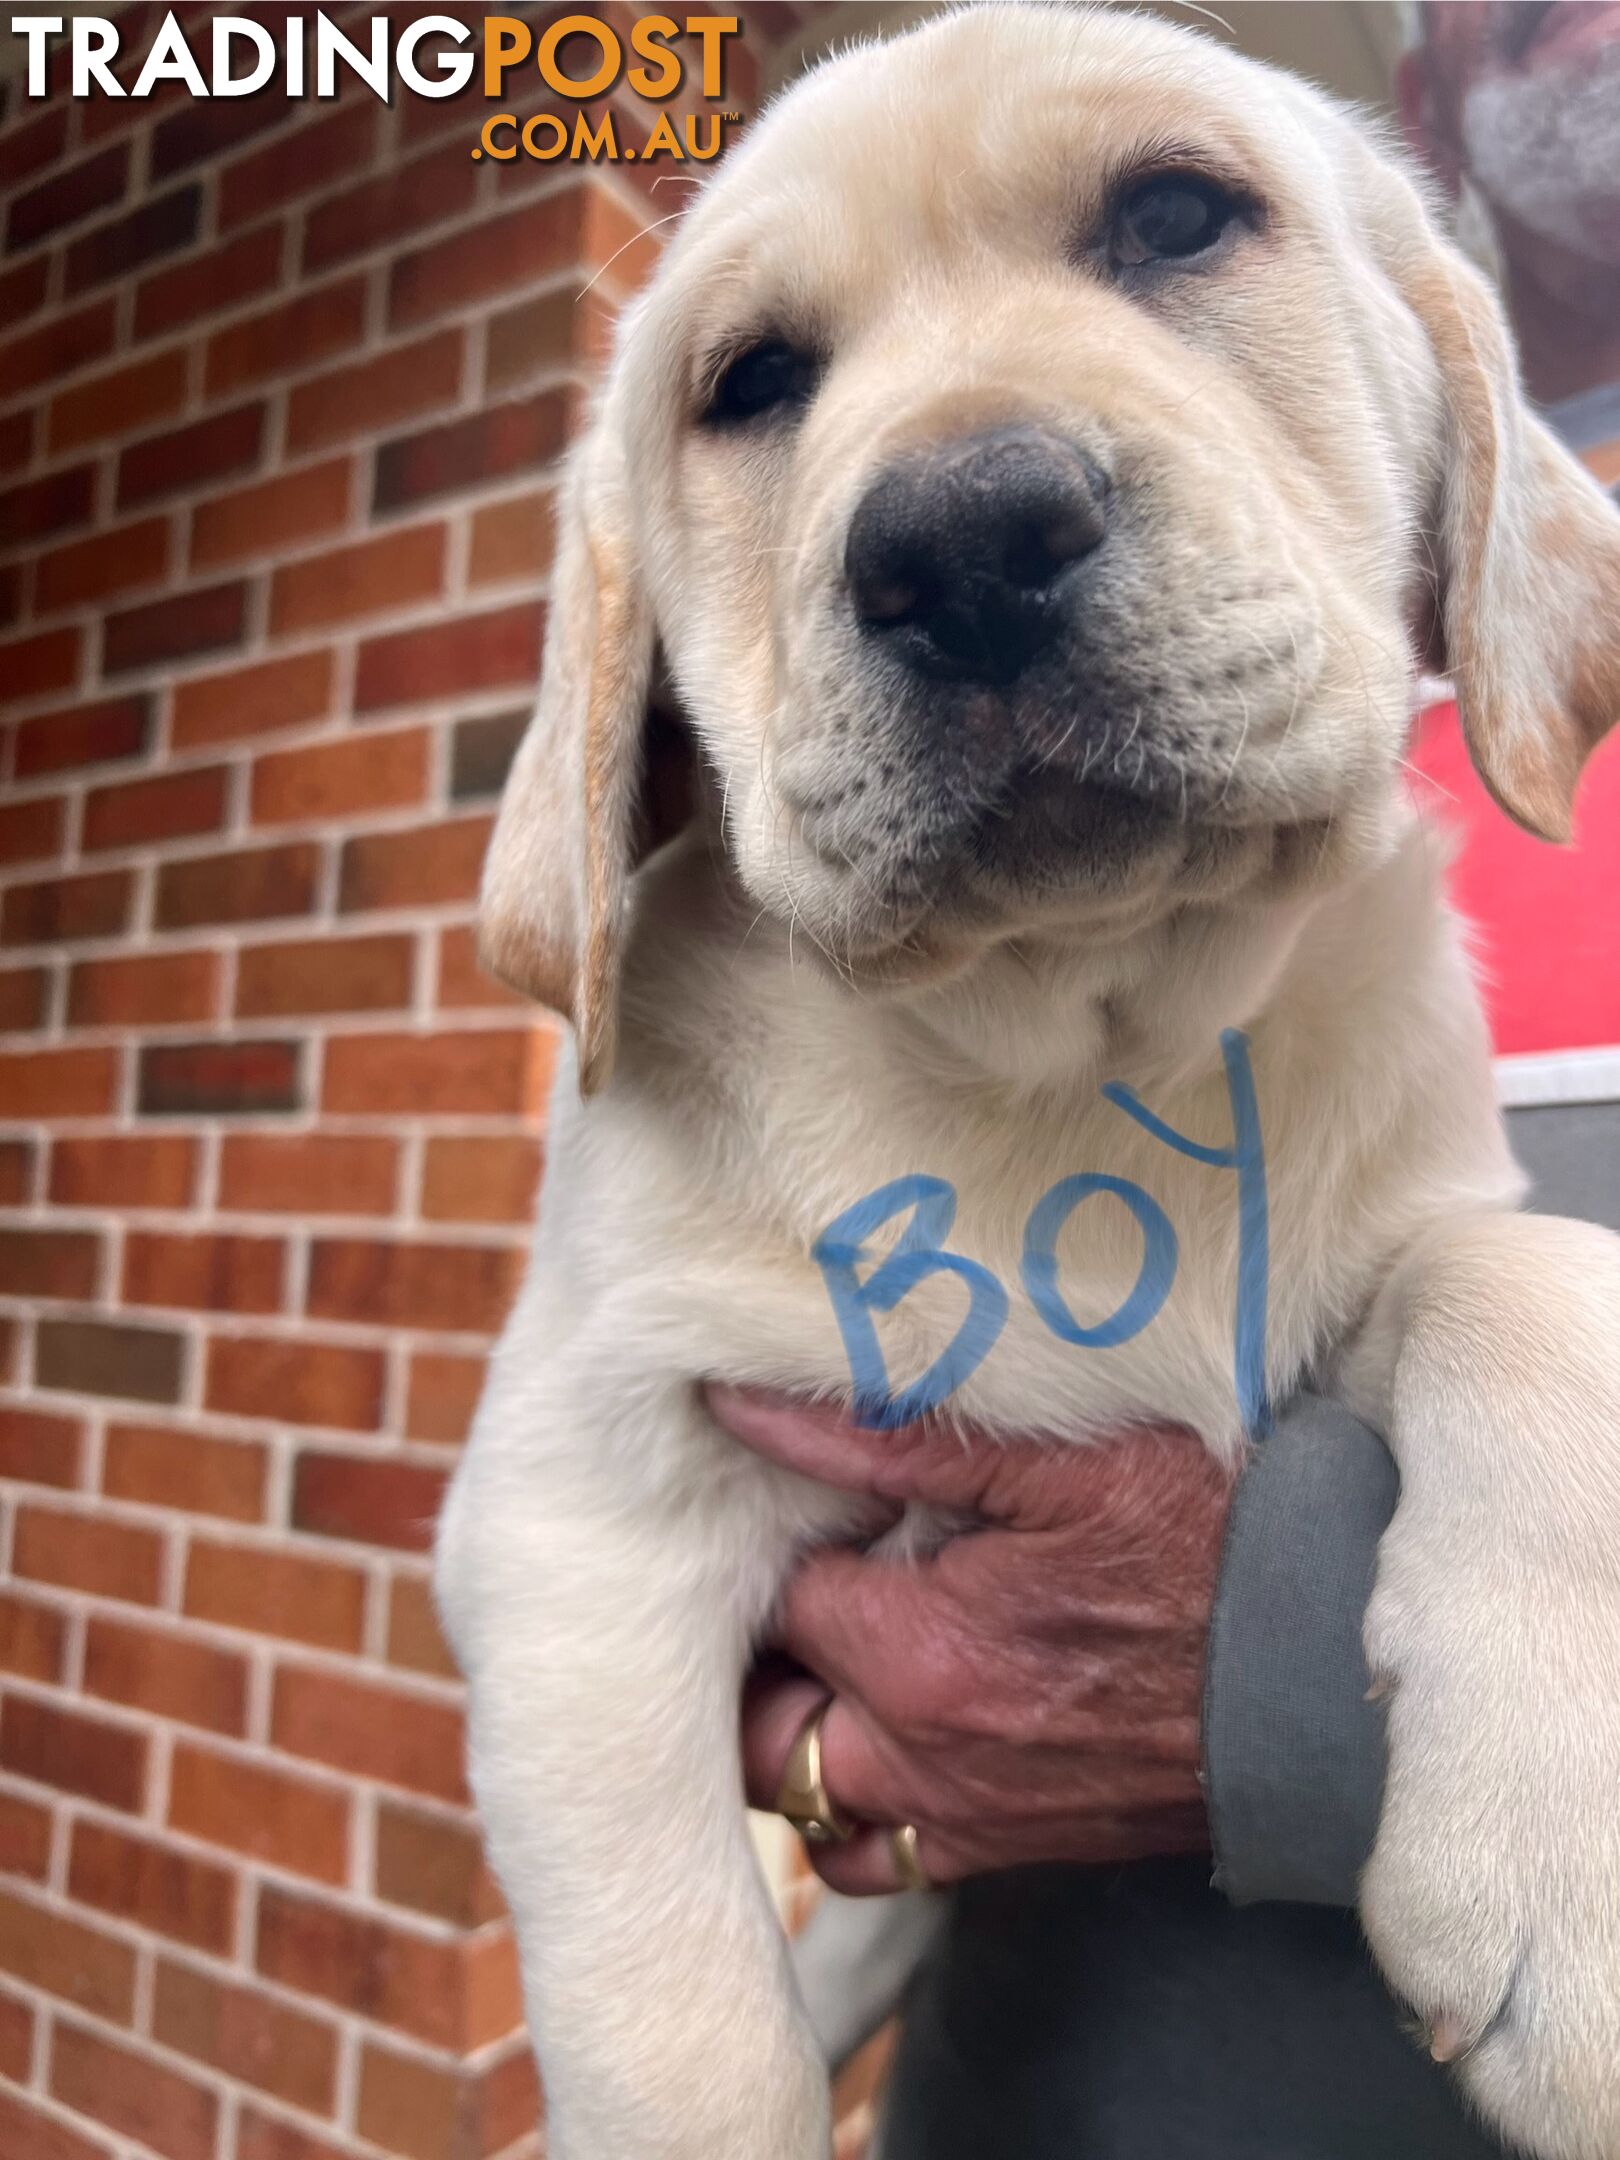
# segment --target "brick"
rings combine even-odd
[[[147,200],[121,216],[101,224],[69,244],[65,252],[65,292],[71,296],[132,275],[136,271],[190,246],[198,234],[202,202],[202,187],[193,183]]]
[[[163,1959],[159,1964],[154,1988],[152,2033],[161,2044],[310,2113],[331,2114],[336,2096],[337,2035],[333,2026],[249,1987],[230,1983]]]
[[[81,637],[77,629],[63,628],[12,640],[0,645],[0,705],[25,702],[70,688],[77,676]]]
[[[27,410],[17,410],[0,418],[0,474],[9,474],[19,471],[28,464],[33,454],[34,432],[34,414]],[[0,273],[0,314],[6,310],[6,278]]]
[[[344,1772],[461,1805],[467,1804],[468,1794],[462,1768],[463,1725],[460,1709],[439,1699],[368,1680],[354,1680],[326,1672],[283,1665],[276,1677],[272,1711],[272,1745]]]
[[[207,395],[222,396],[280,374],[324,361],[358,343],[364,328],[365,280],[355,277],[283,298],[260,315],[243,319],[213,334],[204,359]]]
[[[137,287],[134,318],[134,337],[143,339],[179,329],[274,289],[279,278],[282,252],[282,227],[275,221],[242,233],[220,246],[146,277]]]
[[[49,257],[41,254],[14,265],[0,274],[0,319],[10,325],[20,325],[44,303],[49,281]],[[10,428],[20,427],[31,437],[31,414],[18,414],[10,417],[6,424]],[[27,461],[25,457],[10,456],[7,467]]]
[[[109,2148],[65,2127],[57,2117],[45,2113],[33,2102],[0,2089],[0,2149],[12,2160],[110,2160]]]
[[[509,295],[517,286],[557,273],[579,261],[588,189],[568,188],[448,235],[399,257],[392,266],[389,283],[389,320],[394,327],[409,327]]]
[[[110,1048],[37,1050],[0,1053],[0,1101],[4,1101],[8,1117],[15,1120],[105,1115],[114,1107],[119,1067],[118,1051]]]
[[[56,2025],[50,2061],[50,2091],[64,2105],[103,2124],[169,2160],[214,2160],[218,2105],[214,2092],[145,2055],[64,2023]]]
[[[112,146],[59,171],[12,199],[6,221],[6,251],[16,252],[115,203],[123,197],[128,173],[130,153],[128,143]]]
[[[432,1351],[416,1351],[411,1358],[405,1421],[405,1437],[457,1445],[465,1439],[482,1390],[486,1366],[482,1356]]]
[[[660,229],[647,227],[642,213],[628,209],[614,192],[595,184],[586,188],[582,213],[580,266],[606,275],[605,283],[625,298],[633,297],[649,280],[662,254],[664,244]]]
[[[191,553],[193,568],[210,568],[252,557],[276,554],[341,528],[347,518],[353,468],[347,458],[339,458],[271,478],[198,505],[193,515]]]
[[[27,564],[19,560],[0,565],[0,627],[13,627],[21,621],[26,608],[26,589],[29,581]],[[4,429],[4,422],[0,420],[0,430]]]
[[[70,107],[65,99],[47,105],[35,118],[26,123],[13,125],[0,135],[0,188],[8,193],[35,172],[55,162],[65,148]]]
[[[410,1005],[412,993],[414,939],[407,935],[380,935],[368,937],[332,938],[247,947],[239,955],[235,1005],[238,1016],[263,1018],[329,1012],[396,1009]]]
[[[95,1822],[81,1820],[74,1825],[67,1892],[78,1903],[200,1949],[224,1955],[231,1945],[236,1899],[236,1878],[231,1871],[178,1849]]]
[[[295,1041],[240,1041],[148,1044],[138,1052],[137,1109],[144,1115],[225,1115],[297,1110],[301,1106],[300,1047]]]
[[[48,407],[47,440],[53,453],[90,443],[133,434],[177,413],[185,398],[186,356],[183,348],[177,346],[110,370],[57,395]]]
[[[220,1337],[210,1344],[205,1395],[208,1408],[231,1414],[358,1431],[377,1431],[381,1420],[383,1367],[381,1354],[370,1349],[297,1337],[288,1339]]]
[[[244,2104],[239,2114],[235,2160],[359,2160],[355,2148],[338,2145],[284,2119],[263,2115],[249,2104]]]
[[[0,863],[5,865],[57,855],[62,847],[64,797],[56,796],[9,803],[0,805]]]
[[[218,224],[222,234],[307,195],[320,191],[369,163],[375,146],[378,115],[375,105],[368,100],[337,108],[309,124],[277,136],[276,140],[228,165],[219,175]]]
[[[0,1404],[0,1478],[67,1489],[77,1485],[80,1459],[81,1429],[78,1420],[20,1405]],[[49,1231],[34,1234],[50,1237]]]
[[[296,1552],[196,1536],[190,1545],[182,1608],[191,1617],[318,1648],[354,1652],[361,1644],[366,1580],[360,1568]]]
[[[271,587],[270,628],[275,634],[293,634],[438,599],[444,586],[446,527],[437,524],[404,529],[286,565],[275,571]]]
[[[399,1143],[390,1136],[230,1133],[223,1138],[219,1178],[220,1206],[230,1209],[323,1214],[389,1214],[395,1207]]]
[[[155,128],[151,146],[151,169],[154,177],[162,178],[204,162],[212,162],[236,146],[268,130],[283,125],[293,111],[280,96],[259,94],[253,97],[199,102],[190,100]]]
[[[487,1868],[477,1834],[466,1822],[428,1813],[384,1797],[377,1811],[373,1886],[376,1897],[469,1931],[501,1916],[500,1896]]]
[[[281,1308],[287,1249],[280,1239],[206,1232],[184,1234],[132,1231],[126,1236],[121,1297],[125,1306],[159,1306],[258,1314],[274,1313]]]
[[[109,1426],[105,1440],[102,1489],[109,1497],[244,1522],[256,1522],[262,1517],[267,1490],[268,1456],[262,1444],[153,1424],[115,1422]]]
[[[38,1387],[158,1403],[178,1401],[183,1363],[183,1339],[172,1331],[110,1322],[42,1319],[36,1327],[35,1383]]]
[[[47,1685],[58,1682],[62,1676],[65,1645],[65,1619],[60,1610],[6,1589],[0,1591],[0,1670]]]
[[[11,399],[45,384],[54,384],[73,371],[108,355],[113,350],[116,319],[113,301],[102,299],[68,313],[53,314],[47,321],[0,344],[0,399]]]
[[[215,1016],[219,977],[219,956],[209,951],[162,951],[80,961],[74,965],[69,976],[68,1017],[70,1025],[133,1027],[201,1021]]]
[[[168,862],[160,866],[156,890],[154,920],[158,929],[177,929],[309,914],[315,905],[321,852],[315,843],[300,842]]]
[[[125,1813],[139,1813],[144,1793],[147,1741],[141,1732],[86,1713],[8,1694],[0,1711],[0,1767],[26,1778],[85,1797]],[[0,1967],[17,1973],[18,1965],[7,1956],[7,1907],[0,1903]],[[98,1998],[105,1999],[115,1992],[103,1967],[93,1984]],[[103,2014],[127,2017],[127,2007],[106,2009]],[[98,2007],[79,1993],[71,1994],[87,2008]]]
[[[470,206],[476,189],[477,169],[462,143],[431,153],[360,186],[343,189],[312,209],[306,221],[303,256],[304,273],[322,270],[417,232]],[[408,319],[396,313],[394,321]]]
[[[149,699],[137,696],[123,696],[33,717],[18,726],[15,747],[15,772],[22,778],[94,764],[118,761],[142,754],[151,738],[151,708]]]
[[[193,768],[94,788],[86,795],[82,839],[85,851],[138,846],[215,831],[223,824],[226,812],[228,769],[223,766]]]
[[[469,580],[473,586],[505,582],[535,583],[544,577],[551,567],[554,547],[554,516],[551,498],[545,494],[531,494],[488,505],[476,512],[473,520],[469,562]]]
[[[497,397],[540,372],[554,372],[581,358],[581,299],[576,278],[530,297],[492,316],[486,326],[485,392]],[[596,297],[594,288],[586,301]]]
[[[328,712],[332,690],[332,655],[326,651],[300,654],[194,679],[176,685],[171,726],[172,745],[177,750],[209,746],[303,724]]]
[[[110,870],[17,884],[8,888],[0,905],[0,943],[18,945],[73,941],[114,935],[127,926],[132,892],[132,876],[128,870]]]
[[[541,1164],[539,1142],[523,1136],[447,1137],[429,1139],[424,1162],[420,1212],[430,1220],[524,1223],[532,1217]]]
[[[459,2047],[465,2038],[460,1947],[448,1939],[417,1934],[391,1921],[266,1883],[260,1893],[255,1968],[265,1978],[291,1991],[329,2001],[374,2023],[387,2025],[437,2047]]]
[[[264,1764],[177,1742],[171,1771],[168,1820],[172,1827],[204,1841],[318,1881],[341,1885],[347,1875],[350,1800],[342,1787],[314,1782]]]
[[[35,608],[39,613],[91,604],[160,580],[168,569],[169,535],[168,520],[159,518],[140,521],[52,550],[39,557],[35,577]]]
[[[448,926],[439,933],[436,1002],[441,1010],[480,1010],[532,1008],[532,1002],[511,987],[496,980],[483,969],[478,953],[476,933],[470,925]]]
[[[250,802],[253,821],[261,825],[351,818],[370,812],[420,804],[428,784],[430,741],[426,729],[407,729],[392,733],[355,735],[261,756],[253,767]]]
[[[15,1794],[0,1794],[0,1874],[43,1882],[48,1871],[53,1818],[49,1809]],[[11,2151],[4,2141],[3,2127],[0,2127],[0,2150]],[[55,1678],[54,1672],[40,1677]]]
[[[100,1270],[100,1239],[91,1233],[50,1228],[0,1227],[0,1296],[85,1300],[94,1297]]]
[[[10,1995],[0,1994],[0,2078],[16,2084],[26,2084],[30,2073],[34,2035],[34,2014],[28,2003]]]
[[[421,417],[456,401],[463,373],[464,332],[452,327],[297,383],[290,393],[286,427],[286,445],[290,456],[378,432]]]
[[[404,2055],[367,2040],[362,2051],[356,2123],[361,2136],[406,2160],[487,2160],[533,2130],[541,2109],[533,2062],[526,2049],[476,2069]]]
[[[385,1115],[524,1115],[538,1112],[548,1091],[556,1040],[544,1029],[472,1031],[438,1036],[390,1033],[332,1037],[327,1045],[322,1106],[333,1113]]]
[[[156,1716],[235,1737],[246,1731],[248,1668],[244,1657],[178,1631],[140,1627],[94,1614],[89,1620],[85,1648],[83,1691],[87,1694]]]
[[[148,1605],[156,1604],[161,1592],[164,1540],[158,1532],[136,1524],[26,1505],[16,1509],[11,1573],[19,1580],[43,1582],[105,1598]]]
[[[104,674],[111,675],[136,669],[146,669],[239,645],[246,634],[247,582],[234,581],[194,590],[110,614],[103,624],[102,665]]]
[[[34,1184],[34,1168],[39,1153],[30,1142],[18,1140],[0,1141],[0,1206],[24,1206],[32,1195]],[[0,1018],[5,1017],[7,977],[0,975]]]
[[[0,492],[0,546],[9,547],[42,541],[55,534],[87,523],[94,504],[94,466],[80,463],[10,487]]]
[[[567,442],[571,404],[567,392],[554,388],[526,399],[489,407],[405,437],[393,438],[378,445],[372,509],[378,516],[533,471],[554,462]]]
[[[527,603],[473,616],[465,616],[373,637],[360,644],[354,701],[358,712],[468,695],[486,690],[533,683],[538,671],[543,609],[538,603]]]
[[[387,1662],[434,1678],[457,1679],[460,1673],[443,1635],[428,1585],[413,1578],[397,1577],[391,1587],[386,1645]]]
[[[357,836],[344,842],[340,863],[338,906],[344,912],[466,904],[476,897],[493,820],[478,814],[402,830]]]
[[[522,1270],[523,1256],[518,1247],[415,1243],[392,1240],[318,1238],[311,1249],[306,1308],[317,1317],[388,1326],[452,1332],[496,1333],[504,1317]]]
[[[135,1960],[133,1951],[125,1944],[59,1910],[41,1906],[0,1887],[0,1968],[20,1981],[111,2021],[127,2023],[132,2013]],[[6,1724],[20,1705],[13,1697],[5,1706]],[[9,2143],[0,2143],[10,2160],[16,2151]]]
[[[137,1136],[57,1137],[53,1143],[50,1162],[49,1198],[61,1205],[97,1205],[126,1209],[186,1207],[195,1189],[196,1142],[180,1135],[141,1134]]]
[[[411,1551],[428,1552],[448,1475],[443,1470],[394,1458],[371,1458],[320,1451],[301,1451],[295,1466],[292,1506],[292,1526],[307,1533]]]
[[[0,968],[0,1033],[14,1033],[38,1029],[43,1024],[51,971],[43,967]],[[0,1166],[11,1164],[13,1159],[7,1152],[19,1143],[0,1143]],[[0,1167],[0,1193],[9,1189],[9,1170]]]
[[[257,461],[264,436],[265,405],[260,401],[238,405],[129,445],[119,455],[116,498],[119,509],[181,493],[192,493],[208,482],[250,469]]]
[[[39,1028],[45,1021],[45,993],[50,985],[50,972],[44,968],[0,968],[0,1032],[9,1035],[25,1028]]]

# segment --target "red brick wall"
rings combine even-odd
[[[429,1611],[425,1562],[433,1513],[520,1262],[554,1034],[476,971],[468,918],[493,800],[536,677],[547,557],[547,483],[606,315],[648,262],[647,201],[620,173],[471,159],[481,101],[345,96],[326,109],[265,93],[233,104],[25,102],[14,78],[0,158],[0,1575],[0,2153],[8,2160],[340,2160],[359,2153],[457,2160],[533,2150],[536,2088],[519,2026],[512,1950],[464,1803],[460,1697]],[[790,9],[755,10],[728,87],[740,103]]]

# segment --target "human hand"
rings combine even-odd
[[[733,1437],[782,1466],[887,1505],[896,1519],[907,1502],[967,1515],[978,1525],[918,1562],[830,1546],[809,1554],[783,1591],[769,1659],[750,1680],[741,1733],[749,1801],[771,1809],[795,1739],[812,1713],[832,1696],[822,1730],[822,1776],[834,1803],[861,1825],[847,1843],[810,1848],[816,1871],[845,1894],[893,1892],[898,1881],[889,1828],[915,1825],[921,1866],[933,1884],[1030,1861],[1104,1863],[1208,1848],[1199,1772],[1205,1646],[1232,1480],[1189,1432],[1147,1428],[1095,1446],[959,1438],[922,1428],[870,1433],[831,1411],[713,1385],[709,1408]]]

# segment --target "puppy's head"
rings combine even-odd
[[[909,979],[960,964],[987,941],[1048,926],[1082,930],[1277,881],[1305,860],[1340,872],[1384,844],[1420,657],[1454,671],[1474,758],[1504,809],[1537,832],[1563,834],[1582,760],[1620,710],[1620,520],[1522,405],[1499,309],[1437,232],[1413,184],[1350,117],[1303,86],[1184,32],[1125,15],[988,7],[829,63],[780,102],[691,213],[632,318],[568,483],[540,707],[510,782],[485,880],[484,948],[498,972],[575,1014],[586,1086],[607,1070],[642,732],[657,645],[724,801],[726,841],[744,886],[859,979]]]

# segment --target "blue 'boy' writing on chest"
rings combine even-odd
[[[989,1268],[944,1246],[956,1215],[956,1190],[947,1180],[920,1174],[898,1178],[864,1197],[827,1226],[811,1248],[829,1292],[849,1363],[857,1417],[872,1429],[892,1430],[940,1406],[987,1358],[1009,1316],[1008,1292]],[[1036,1202],[1026,1224],[1020,1268],[1023,1286],[1043,1323],[1062,1341],[1095,1350],[1123,1344],[1151,1324],[1171,1290],[1179,1257],[1176,1230],[1162,1208],[1141,1185],[1114,1176],[1087,1171],[1060,1179]],[[1215,1147],[1192,1141],[1163,1122],[1121,1083],[1106,1084],[1103,1096],[1164,1145],[1213,1169],[1236,1171],[1239,1220],[1239,1264],[1234,1326],[1234,1379],[1245,1428],[1259,1434],[1270,1424],[1265,1375],[1268,1244],[1266,1171],[1247,1036],[1229,1029],[1221,1037],[1233,1131],[1232,1145]],[[1075,1320],[1058,1287],[1055,1251],[1059,1233],[1078,1207],[1099,1194],[1113,1195],[1130,1210],[1142,1236],[1142,1258],[1135,1284],[1111,1316],[1088,1327]],[[872,1316],[892,1311],[919,1282],[942,1272],[955,1275],[968,1287],[969,1308],[950,1344],[918,1378],[894,1394]],[[911,1217],[893,1250],[863,1278],[864,1240],[909,1209]]]

